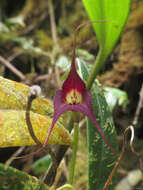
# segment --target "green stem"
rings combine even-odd
[[[70,133],[71,133],[72,130],[74,126],[74,122],[72,117],[71,117],[69,122],[68,123],[68,127],[67,128]]]
[[[69,190],[73,190],[73,188],[70,184],[67,184],[63,185],[63,186],[58,188],[57,190],[66,190],[64,189]]]
[[[91,72],[88,79],[86,87],[89,91],[90,90],[95,79],[97,74],[98,74],[100,70],[103,66],[105,62],[107,57],[104,55],[104,51],[105,52],[103,48],[101,47],[99,50],[99,52],[97,56],[96,60],[94,64]]]
[[[79,137],[78,132],[78,126],[76,122],[74,124],[74,142],[72,152],[72,156],[70,164],[69,179],[69,184],[71,184],[72,186],[73,182],[74,174],[76,161],[76,157],[78,145],[78,135]]]

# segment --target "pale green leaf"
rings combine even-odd
[[[126,107],[126,106],[128,102],[128,97],[126,92],[117,88],[109,87],[104,87],[104,94],[109,107],[111,111],[113,110],[117,103],[120,107],[121,105],[123,108]]]
[[[111,52],[116,43],[125,24],[128,17],[128,15],[130,7],[130,0],[83,0],[83,3],[87,12],[89,16],[90,20],[107,20],[107,21],[99,23],[93,23],[94,31],[95,29],[96,34],[100,47],[104,53],[101,54],[106,58]]]

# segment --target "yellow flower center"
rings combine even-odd
[[[67,104],[78,104],[82,103],[82,94],[77,91],[76,89],[72,89],[69,93],[67,93],[65,100]]]

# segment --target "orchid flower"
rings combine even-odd
[[[93,111],[92,104],[92,97],[90,93],[86,88],[86,86],[83,80],[81,79],[76,70],[75,62],[76,54],[75,52],[76,48],[76,32],[82,27],[90,23],[97,22],[103,22],[107,20],[98,20],[96,21],[90,21],[86,23],[82,24],[79,25],[75,30],[74,41],[73,54],[72,61],[70,69],[70,71],[67,78],[64,82],[61,90],[56,91],[53,102],[54,106],[54,113],[52,123],[50,129],[49,129],[47,137],[43,146],[44,147],[46,146],[53,128],[55,124],[58,119],[63,113],[67,111],[80,112],[84,114],[86,116],[91,120],[98,130],[101,136],[112,152],[115,153],[114,149],[113,148],[109,143],[103,133],[97,121]]]
[[[74,51],[71,67],[70,66],[70,71],[67,78],[64,82],[61,90],[56,91],[53,102],[54,104],[54,113],[52,123],[50,129],[49,129],[47,137],[43,146],[45,147],[47,143],[53,128],[55,124],[58,119],[63,113],[67,111],[80,112],[82,113],[90,119],[94,124],[97,128],[100,134],[104,140],[105,142],[111,150],[113,153],[114,151],[114,150],[105,137],[94,115],[92,105],[92,97],[89,91],[87,89],[86,91],[86,86],[82,79],[79,76],[76,70],[75,61],[75,49]]]

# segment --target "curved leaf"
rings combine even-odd
[[[19,146],[35,145],[35,143],[31,137],[29,133],[27,125],[25,119],[25,111],[23,111],[17,110],[19,111],[11,110],[0,110],[0,147]],[[44,143],[47,136],[47,132],[49,129],[51,125],[52,120],[49,118],[36,113],[31,112],[31,121],[35,134],[42,144],[43,143]],[[55,125],[55,126],[50,136],[48,144],[61,144],[70,145],[72,144],[72,140],[67,130],[61,125]]]
[[[16,169],[11,167],[5,168],[6,167],[2,164],[0,164],[0,189],[3,190],[47,190],[49,189],[46,184],[45,184],[41,181],[36,178],[37,177],[31,176],[29,175]]]
[[[21,83],[20,83],[0,77],[0,109],[7,109],[22,110],[26,110],[27,101],[28,93],[29,93],[30,87]],[[38,98],[37,98],[33,101],[31,110],[34,112],[44,115],[47,115],[52,117],[53,113],[53,107],[51,103],[46,99],[42,97]]]
[[[98,23],[93,23],[94,30],[95,30],[100,47],[104,53],[101,54],[105,57],[105,60],[107,57],[111,52],[116,43],[125,24],[128,17],[128,15],[130,7],[130,0],[83,0],[83,3],[89,16],[91,20],[102,20],[107,19],[107,21],[106,22]]]
[[[25,119],[25,112],[27,101],[28,91],[29,93],[30,88],[27,86],[23,84],[0,77],[0,132],[0,147],[17,146],[35,145],[35,143],[32,139],[29,133],[27,125]],[[47,133],[51,125],[53,112],[53,107],[51,103],[46,99],[42,97],[35,99],[32,104],[32,108],[30,113],[32,126],[36,136],[42,142],[40,143],[44,143],[45,139],[46,139]],[[72,143],[72,139],[69,133],[63,126],[61,122],[57,122],[57,123],[54,128],[50,137],[48,144],[60,144],[71,145]]]

